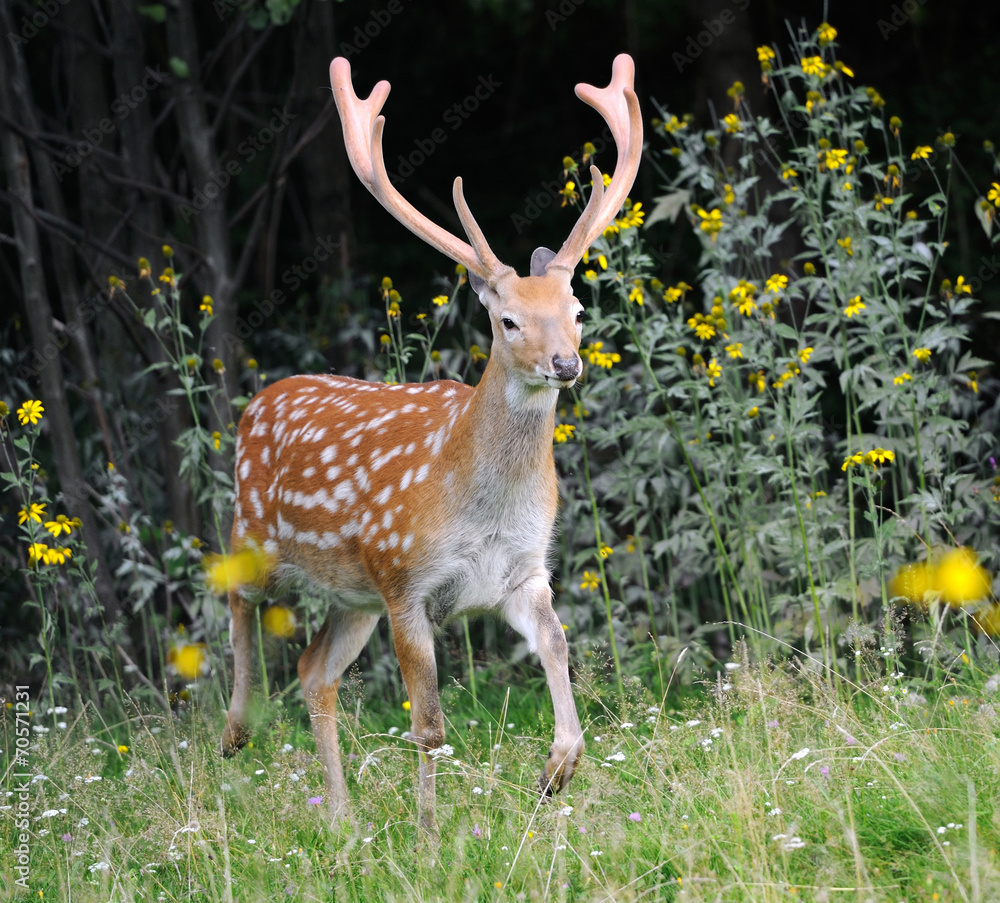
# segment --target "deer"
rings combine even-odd
[[[452,380],[386,385],[331,374],[285,377],[257,393],[245,409],[238,426],[232,549],[261,548],[269,563],[266,577],[229,591],[235,681],[221,743],[225,756],[247,744],[254,615],[263,593],[280,588],[288,578],[301,575],[330,592],[332,599],[325,621],[298,661],[297,670],[325,777],[331,823],[351,819],[335,716],[341,677],[362,650],[380,618],[388,614],[398,664],[411,706],[411,739],[418,751],[417,813],[420,836],[437,837],[435,763],[446,738],[436,669],[435,636],[445,624],[462,616],[494,612],[506,620],[540,659],[554,708],[554,737],[537,786],[544,798],[565,787],[582,756],[584,740],[570,681],[567,639],[554,608],[547,561],[557,513],[558,484],[552,449],[557,396],[582,376],[580,347],[584,309],[570,286],[575,266],[620,210],[633,184],[642,152],[643,131],[631,57],[616,56],[607,88],[577,84],[576,95],[600,113],[609,127],[617,152],[615,171],[607,187],[597,166],[589,167],[594,189],[559,252],[536,248],[524,278],[496,257],[465,201],[461,176],[454,179],[453,201],[468,242],[437,225],[406,201],[388,177],[381,147],[389,82],[379,81],[365,101],[355,95],[348,59],[334,58],[329,73],[349,159],[360,181],[392,216],[431,247],[467,269],[470,284],[491,318],[492,346],[484,372],[475,388]]]

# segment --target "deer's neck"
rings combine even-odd
[[[459,428],[463,434],[456,437],[456,451],[465,459],[463,468],[469,489],[477,496],[484,492],[537,491],[550,485],[554,491],[555,481],[552,445],[557,388],[527,386],[492,362],[491,358]]]

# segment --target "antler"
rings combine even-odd
[[[513,270],[500,262],[491,249],[464,199],[461,177],[456,177],[453,190],[454,203],[471,245],[434,223],[410,204],[392,185],[385,167],[382,144],[385,117],[379,114],[390,91],[390,84],[386,80],[378,81],[367,100],[359,100],[353,89],[349,61],[344,58],[334,58],[329,69],[334,97],[342,122],[348,156],[358,177],[373,195],[397,220],[430,245],[491,284]]]
[[[643,136],[642,120],[637,97],[633,89],[634,79],[634,63],[628,54],[620,54],[614,59],[612,80],[606,88],[600,89],[588,84],[576,85],[576,96],[598,111],[609,125],[618,150],[617,162],[611,182],[605,191],[601,174],[595,166],[591,167],[593,190],[586,208],[572,231],[549,266],[558,266],[573,270],[587,249],[616,215],[633,185],[641,157]]]

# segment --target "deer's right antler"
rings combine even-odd
[[[413,207],[391,184],[384,162],[382,140],[385,118],[379,114],[390,91],[390,84],[385,79],[376,84],[370,96],[362,102],[353,90],[349,61],[344,58],[336,58],[331,62],[330,75],[335,101],[342,121],[346,148],[353,168],[361,181],[388,212],[420,238],[492,285],[512,269],[502,264],[492,251],[466,203],[462,190],[461,178],[455,179],[453,197],[460,219],[472,244],[465,242],[433,222]]]

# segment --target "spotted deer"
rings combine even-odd
[[[536,249],[528,276],[520,277],[494,255],[464,200],[461,178],[455,178],[453,197],[468,243],[435,224],[408,203],[391,184],[383,159],[381,110],[391,86],[381,80],[365,101],[354,94],[348,60],[335,58],[329,71],[349,158],[358,177],[386,210],[425,242],[464,267],[490,318],[494,340],[485,372],[476,388],[448,380],[387,386],[334,375],[292,376],[258,392],[243,414],[238,430],[233,550],[262,546],[273,566],[265,585],[230,591],[235,682],[221,747],[229,755],[246,743],[254,605],[263,590],[280,588],[283,578],[303,573],[335,598],[322,627],[298,661],[298,671],[325,774],[332,820],[348,814],[348,798],[340,757],[336,718],[340,677],[364,647],[380,616],[389,614],[397,658],[411,703],[412,737],[419,751],[418,811],[420,828],[435,835],[435,755],[445,736],[437,683],[434,640],[438,628],[461,615],[490,612],[500,613],[540,657],[553,702],[556,732],[539,783],[544,795],[560,790],[572,775],[585,746],[569,679],[567,642],[552,603],[547,557],[557,509],[557,480],[551,447],[558,390],[573,386],[583,369],[579,353],[584,309],[571,290],[571,276],[582,255],[617,214],[633,184],[642,151],[642,127],[630,56],[617,56],[608,88],[579,84],[575,93],[605,118],[617,148],[616,169],[608,187],[592,165],[593,193],[561,250]]]

